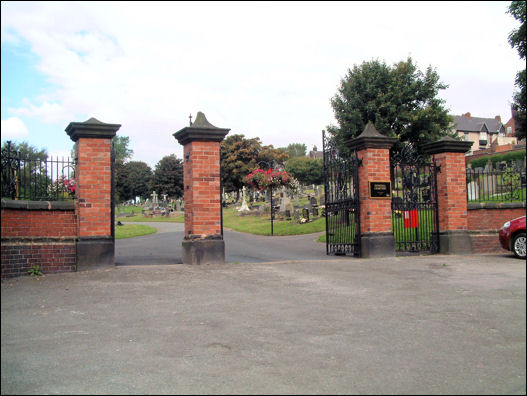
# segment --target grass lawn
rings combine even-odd
[[[271,235],[271,227],[270,214],[263,216],[237,216],[237,212],[235,208],[223,209],[223,221],[224,228],[228,228],[236,231],[260,235]],[[292,220],[289,221],[285,220],[281,221],[276,219],[273,222],[274,236],[297,235],[320,232],[325,230],[325,218],[320,217],[311,222],[303,224],[299,224]]]
[[[237,216],[238,213],[235,208],[224,208],[223,215],[224,227],[237,231],[259,235],[271,235],[271,225],[269,212],[263,216]],[[282,221],[275,219],[273,223],[274,235],[277,236],[306,234],[320,232],[325,230],[325,218],[320,217],[311,222],[303,224],[297,224],[294,220],[286,221]],[[182,213],[172,217],[167,217],[157,216],[150,218],[144,217],[141,213],[141,207],[126,207],[140,214],[130,217],[115,218],[119,220],[129,222],[169,222],[184,223],[184,214]],[[117,229],[122,227],[116,227],[116,239],[117,237]],[[126,211],[130,214],[130,210]]]
[[[146,235],[155,233],[158,231],[154,227],[143,225],[130,224],[126,224],[121,226],[115,226],[115,239],[122,239],[129,238]]]

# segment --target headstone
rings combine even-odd
[[[158,196],[156,192],[154,190],[152,194],[151,193],[152,198],[152,202],[153,206],[156,206],[158,203]]]
[[[279,211],[282,213],[286,213],[285,212],[291,204],[291,202],[290,198],[286,195],[284,194],[280,201],[280,207]]]
[[[302,217],[308,221],[309,221],[309,210],[306,208],[305,207],[302,211]]]
[[[176,211],[179,211],[177,212],[181,211],[181,199],[177,199],[176,202],[175,207],[176,205]]]
[[[494,195],[497,191],[498,188],[497,175],[492,173],[490,173],[481,179],[481,187],[482,191],[485,196],[489,196]]]
[[[313,208],[311,201],[311,196],[308,195],[308,198],[306,207],[309,212],[313,211],[312,210],[312,206]]]
[[[243,199],[241,206],[236,210],[241,213],[246,213],[250,212],[250,210],[248,206],[246,201],[244,200]]]
[[[295,220],[295,221],[299,222],[301,216],[300,215],[300,211],[297,209],[295,209],[293,213],[293,217]]]
[[[477,182],[473,181],[471,181],[467,186],[468,199],[469,201],[474,200],[479,200],[479,187]]]
[[[247,204],[246,199],[246,187],[244,186],[243,185],[241,199],[241,207],[236,210],[241,213],[246,213],[250,212],[250,210]]]

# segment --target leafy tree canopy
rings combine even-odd
[[[226,137],[221,143],[221,161],[222,183],[226,191],[237,191],[245,185],[244,181],[246,176],[252,171],[259,167],[258,163],[264,161],[269,163],[273,161],[278,164],[283,164],[288,157],[285,153],[278,149],[275,149],[272,145],[262,146],[259,138],[247,138],[242,134],[234,134]]]
[[[133,150],[129,149],[130,140],[128,136],[115,136],[111,142],[115,157],[115,161],[117,162],[119,161],[124,163],[126,160],[130,159],[133,154]]]
[[[316,184],[318,185],[323,183],[323,163],[321,159],[317,159],[304,156],[305,157],[296,157],[288,160],[285,167],[286,171],[296,178],[301,183],[305,185],[312,184]]]
[[[342,149],[346,140],[357,137],[364,129],[368,121],[373,121],[376,128],[381,134],[400,139],[394,150],[400,150],[403,141],[419,144],[435,141],[446,135],[457,137],[451,128],[452,118],[444,107],[444,101],[437,96],[439,91],[448,87],[440,82],[438,73],[429,65],[425,73],[421,72],[410,57],[405,61],[398,62],[391,67],[384,62],[374,60],[354,66],[341,81],[338,91],[331,101],[338,126],[328,125],[328,131]]]
[[[166,194],[172,198],[178,198],[183,196],[183,161],[179,159],[173,154],[164,157],[156,164],[153,177],[153,190],[157,192],[159,195]]]
[[[515,82],[515,86],[519,89],[514,94],[514,102],[512,105],[516,129],[515,134],[519,139],[525,139],[527,126],[526,116],[527,112],[526,105],[526,68],[517,73]],[[509,42],[512,48],[516,48],[521,59],[525,60],[526,56],[526,23],[526,1],[512,1],[508,9],[508,13],[521,23],[520,27],[512,31],[509,36]]]
[[[18,152],[21,158],[25,159],[34,160],[39,160],[44,161],[48,158],[48,154],[46,148],[40,149],[35,147],[29,144],[28,142],[24,141],[17,143],[5,141],[2,146],[2,151],[7,150],[8,145],[10,142],[10,150]]]
[[[287,147],[283,148],[279,148],[279,151],[280,150],[287,154],[289,158],[299,157],[306,156],[307,151],[307,147],[305,144],[299,143],[292,143],[287,146]]]
[[[148,198],[151,192],[153,174],[151,168],[145,162],[139,161],[130,161],[126,163],[116,162],[115,166],[116,176],[116,191],[118,195],[118,201],[124,201],[133,199],[137,196],[144,198]]]

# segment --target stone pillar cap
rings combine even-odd
[[[189,126],[184,128],[173,134],[173,135],[182,146],[193,141],[207,141],[220,142],[223,140],[230,130],[226,128],[219,128],[209,123],[205,116],[202,112],[198,112],[195,121]]]
[[[121,124],[110,124],[104,123],[92,117],[84,122],[72,122],[67,126],[65,130],[72,140],[75,142],[80,138],[106,138],[110,139],[114,137],[121,126]]]
[[[361,150],[369,148],[383,148],[388,149],[392,147],[397,140],[397,138],[393,138],[387,137],[379,133],[376,129],[372,121],[369,121],[366,126],[362,133],[358,137],[345,141],[344,143],[347,147],[353,150]]]
[[[461,141],[457,140],[450,136],[443,136],[439,141],[423,144],[421,147],[425,153],[430,155],[435,154],[447,152],[458,153],[465,153],[470,150],[470,149],[474,142],[466,141]]]

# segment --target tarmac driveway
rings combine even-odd
[[[211,265],[137,265],[103,268],[36,278],[26,277],[1,282],[1,394],[525,394],[526,352],[526,296],[525,262],[506,255],[401,257],[381,259],[356,259]]]
[[[326,244],[315,242],[322,233],[310,234],[295,236],[257,236],[224,229],[224,233],[226,262],[235,263],[288,261],[293,260],[331,260],[326,254]],[[168,264],[181,264],[182,249],[181,245],[184,235],[184,223],[168,223],[152,222],[140,224],[149,225],[158,229],[157,233],[135,238],[116,240],[116,265],[145,265]]]

